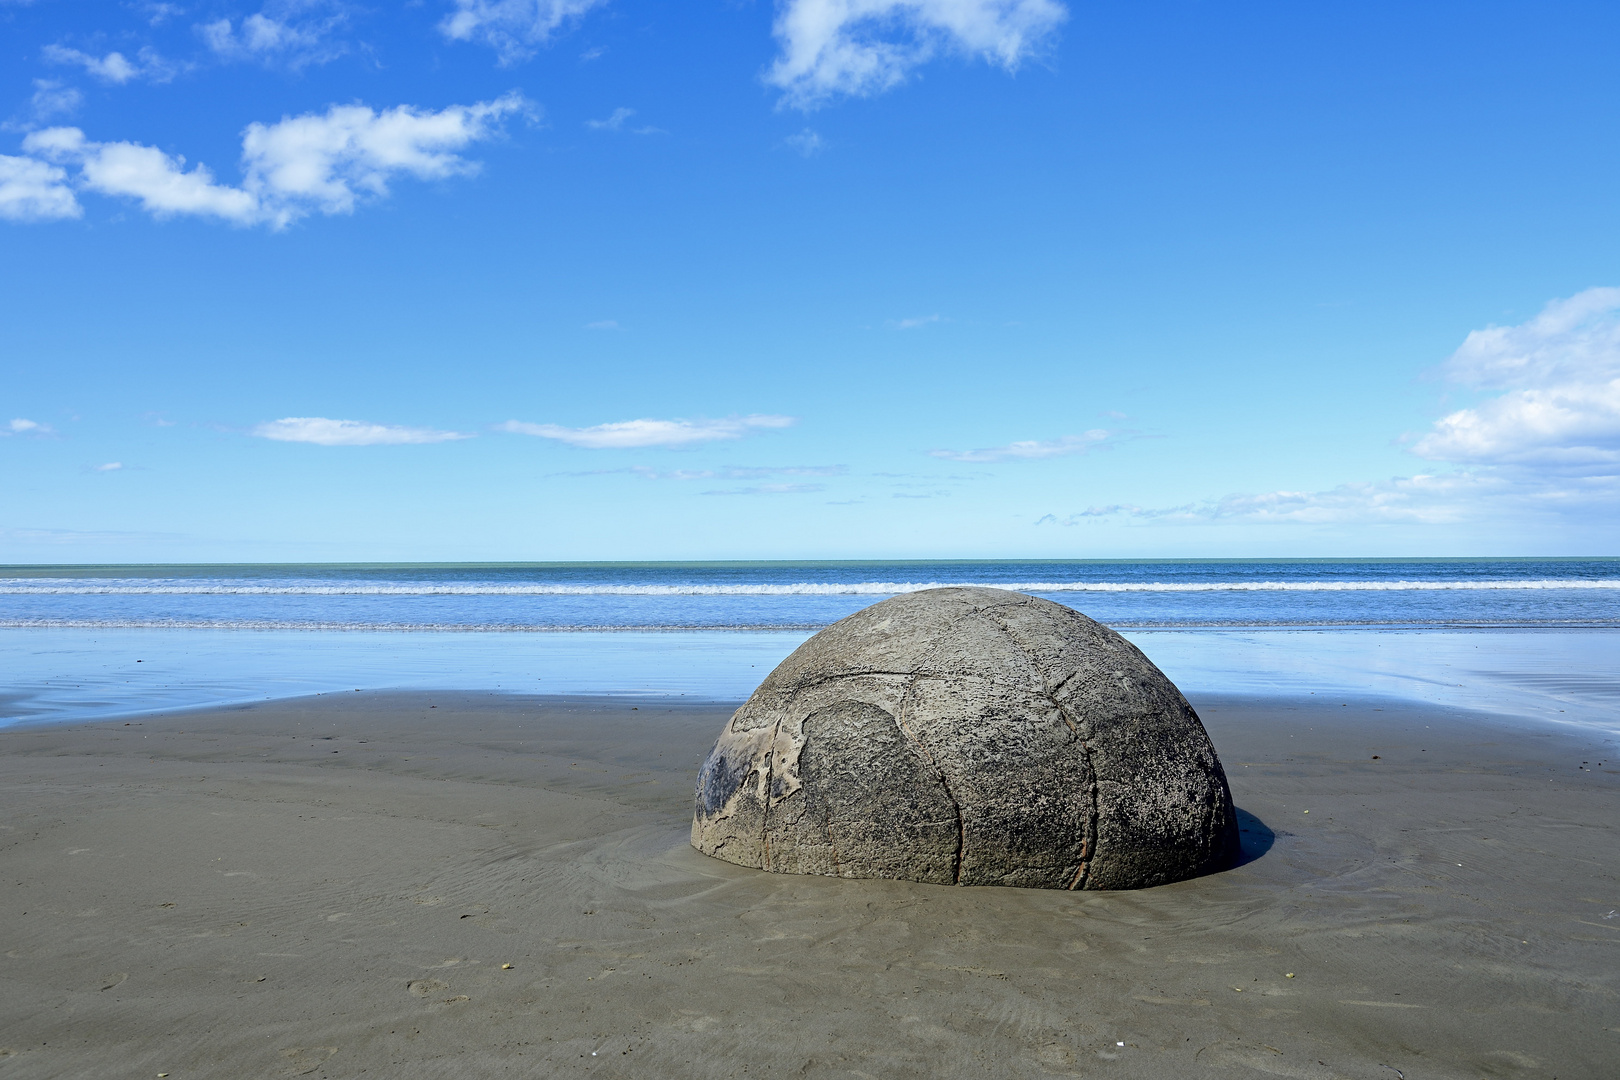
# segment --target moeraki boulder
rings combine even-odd
[[[873,605],[819,632],[781,663],[727,723],[699,773],[692,836],[693,847],[718,859],[775,872],[910,880],[927,883],[1097,890],[1141,888],[1184,879],[1228,866],[1238,851],[1237,827],[1226,778],[1202,723],[1178,689],[1131,642],[1068,607],[1028,595],[988,588],[941,588],[900,595]]]

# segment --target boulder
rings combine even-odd
[[[773,872],[1060,889],[1129,889],[1163,884],[1225,867],[1238,851],[1237,827],[1226,778],[1201,721],[1177,689],[1132,643],[1068,607],[1027,595],[987,588],[941,588],[897,596],[865,609],[815,634],[777,667],[727,723],[699,773],[691,843],[706,855]]]

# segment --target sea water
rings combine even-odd
[[[547,564],[414,564],[0,567],[0,721],[90,718],[335,690],[405,687],[556,693],[671,693],[718,700],[738,700],[812,631],[887,596],[942,585],[975,584],[1023,591],[1068,605],[1124,632],[1188,692],[1373,694],[1615,726],[1620,684],[1620,559],[1385,560],[1277,560]]]

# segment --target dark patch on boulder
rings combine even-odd
[[[701,767],[698,780],[698,813],[712,816],[728,803],[751,771],[751,763],[746,760],[732,761],[722,752],[710,756]]]

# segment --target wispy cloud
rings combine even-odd
[[[119,462],[109,462],[92,467],[95,472],[106,472],[119,471],[124,469],[123,463]]]
[[[896,329],[905,330],[918,329],[933,324],[945,321],[941,315],[937,314],[891,320],[890,325]]]
[[[170,19],[183,13],[183,9],[178,5],[164,2],[137,4],[138,9],[146,15],[149,26],[159,26]]]
[[[386,425],[361,421],[312,417],[290,417],[259,424],[249,434],[276,441],[308,443],[326,446],[350,446],[428,444],[471,438],[470,434],[426,428]]]
[[[593,130],[612,132],[622,132],[639,135],[666,134],[663,130],[653,126],[627,127],[630,119],[636,115],[635,108],[621,107],[614,110],[611,115],[603,119],[587,119],[584,125]]]
[[[806,494],[825,491],[825,484],[814,484],[797,483],[793,484],[766,484],[740,488],[707,490],[701,493],[707,496],[736,496],[759,495]]]
[[[262,224],[279,229],[311,213],[347,214],[363,199],[385,197],[395,176],[436,179],[475,174],[480,166],[458,155],[469,144],[495,136],[502,118],[530,109],[523,97],[515,93],[494,100],[432,112],[403,105],[380,113],[362,105],[334,106],[325,113],[286,118],[274,124],[250,123],[243,136],[244,183],[239,187],[218,183],[206,165],[193,166],[154,147],[128,142],[93,143],[77,128],[59,126],[27,135],[22,148],[34,158],[8,161],[75,166],[79,187],[103,194],[135,199],[157,218],[181,215],[209,217],[244,226]],[[60,169],[49,191],[38,190],[47,174],[33,170],[34,205],[57,208],[57,216],[69,216]],[[21,174],[25,167],[11,164],[13,174]]]
[[[773,30],[781,50],[765,79],[784,91],[784,103],[803,109],[813,108],[836,96],[878,94],[902,82],[911,70],[943,53],[986,60],[1011,72],[1043,45],[1067,17],[1067,9],[1055,0],[783,0]]]
[[[630,118],[635,115],[636,110],[624,107],[616,108],[608,118],[600,120],[590,119],[584,121],[587,127],[596,130],[619,131]]]
[[[845,475],[848,471],[847,465],[827,466],[723,466],[711,469],[686,469],[660,470],[644,466],[560,472],[547,475],[577,477],[612,475],[631,475],[654,481],[673,481],[684,482],[715,479],[746,480],[778,476],[799,476],[832,477]]]
[[[819,133],[807,127],[798,133],[786,137],[783,141],[784,145],[806,158],[815,156],[825,151],[828,145],[827,141]]]
[[[981,463],[1044,459],[1061,456],[1086,453],[1118,438],[1123,433],[1101,429],[1094,429],[1079,435],[1067,435],[1051,440],[1028,440],[1014,442],[1003,446],[959,451],[944,449],[929,450],[930,456],[955,461]]]
[[[1440,371],[1455,386],[1497,394],[1474,406],[1444,415],[1411,448],[1426,459],[1475,466],[1513,466],[1543,472],[1611,475],[1620,470],[1620,288],[1593,288],[1567,299],[1552,301],[1534,318],[1520,325],[1473,331]]]
[[[729,479],[754,479],[779,475],[830,477],[846,475],[849,467],[842,465],[829,466],[724,466],[717,475]]]
[[[1520,524],[1530,520],[1592,524],[1620,517],[1620,288],[1595,288],[1548,304],[1537,316],[1521,324],[1473,331],[1438,371],[1452,387],[1489,395],[1477,404],[1442,415],[1410,448],[1419,456],[1460,467],[1453,471],[1341,484],[1325,490],[1286,490],[1235,494],[1173,506],[1099,505],[1066,515],[1046,514],[1037,523],[1074,526],[1106,519],[1183,524],[1231,522],[1314,524]]]
[[[714,479],[722,475],[721,471],[710,469],[695,469],[659,470],[642,466],[634,466],[621,470],[602,470],[606,471],[627,473],[644,479],[657,481],[670,480],[682,482],[695,480]]]
[[[25,122],[9,121],[5,126],[8,130],[26,129],[54,120],[71,116],[81,107],[84,99],[81,91],[55,80],[33,79],[34,92],[30,98]]]
[[[1354,482],[1319,491],[1282,490],[1258,493],[1238,493],[1191,503],[1159,507],[1118,504],[1095,506],[1064,516],[1046,514],[1035,523],[1075,526],[1111,518],[1170,524],[1249,523],[1328,524],[1453,524],[1487,518],[1506,510],[1555,509],[1589,501],[1598,492],[1589,485],[1583,493],[1576,484],[1560,490],[1547,489],[1529,490],[1508,477],[1470,472],[1396,477],[1381,482]]]
[[[502,65],[509,65],[528,58],[566,23],[576,21],[593,8],[603,5],[607,0],[455,0],[455,11],[438,24],[440,31],[450,40],[479,42],[495,49]]]
[[[340,4],[289,1],[271,5],[234,23],[228,17],[197,26],[197,33],[217,58],[229,61],[249,61],[296,70],[335,59],[347,52],[347,45],[332,36],[347,20],[348,14]]]
[[[32,158],[0,155],[0,218],[18,222],[38,222],[77,218],[84,213],[72,189],[67,185],[65,169]]]
[[[54,429],[48,424],[24,418],[13,418],[0,434],[8,436],[13,435],[48,438],[55,434]]]
[[[85,531],[54,529],[12,528],[0,526],[0,540],[15,542],[63,545],[127,544],[136,541],[170,541],[186,539],[185,534],[173,533],[121,531]]]
[[[142,48],[133,61],[115,50],[99,57],[76,49],[53,44],[45,46],[41,53],[47,62],[58,65],[79,67],[94,78],[110,84],[119,85],[138,79],[156,82],[165,82],[174,77],[177,68],[150,48]]]
[[[498,426],[498,430],[556,440],[578,447],[590,449],[615,449],[653,447],[681,447],[721,440],[735,439],[758,430],[786,428],[796,422],[792,417],[756,414],[715,420],[675,420],[641,419],[577,428],[510,420]]]
[[[121,53],[113,51],[101,59],[77,50],[56,45],[48,45],[41,52],[48,62],[60,65],[75,65],[84,68],[86,72],[106,82],[119,84],[132,80],[138,73],[138,68],[127,60]]]

